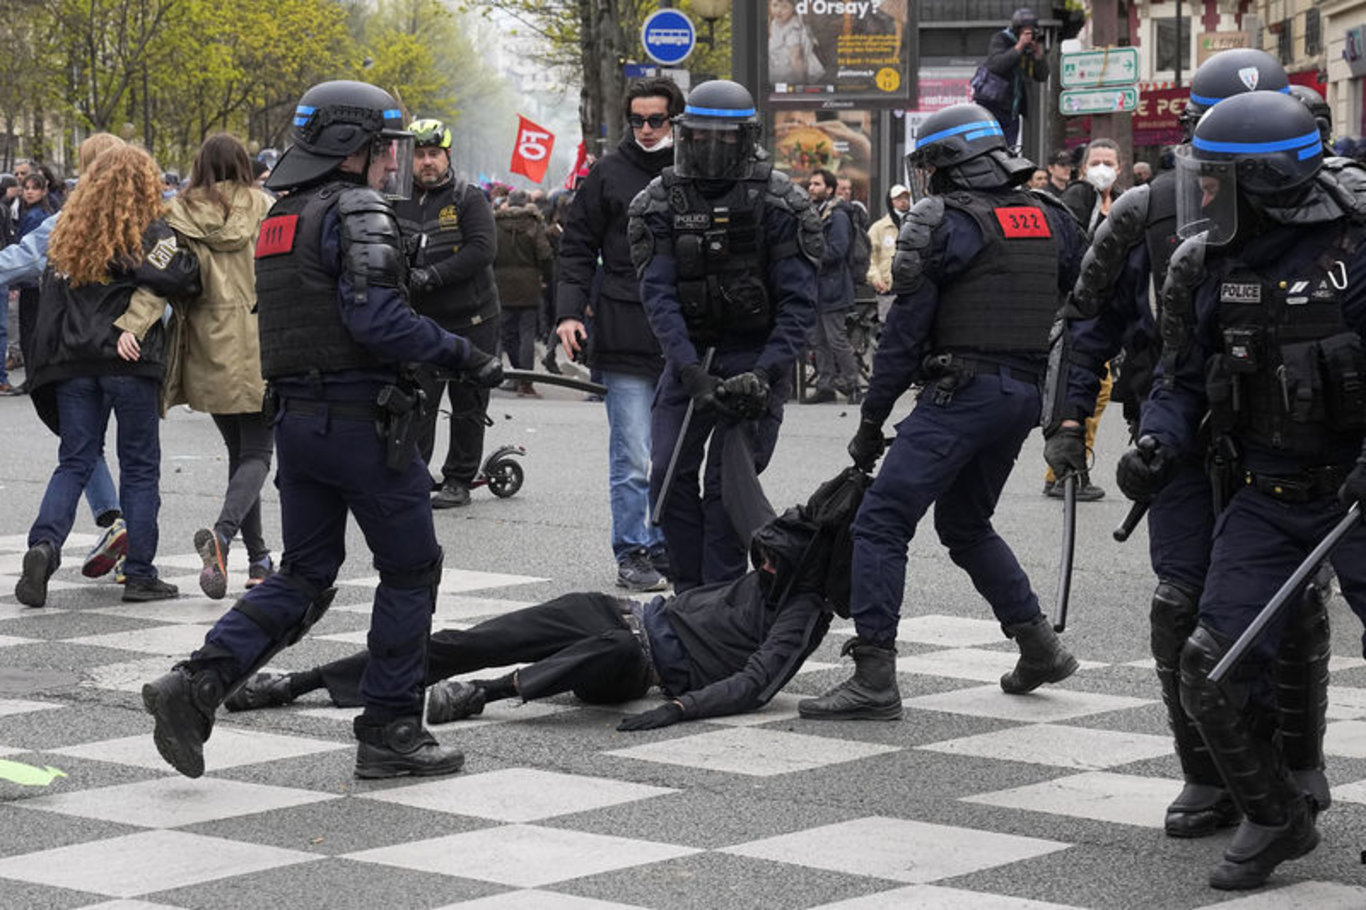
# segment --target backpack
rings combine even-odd
[[[852,236],[847,256],[847,262],[855,284],[865,283],[871,263],[871,239],[868,233],[869,217],[865,209],[858,205],[846,204],[846,211],[851,222]]]

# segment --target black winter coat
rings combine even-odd
[[[616,153],[602,158],[580,184],[568,214],[560,244],[557,277],[557,321],[569,318],[584,320],[587,306],[594,305],[593,335],[590,344],[590,363],[598,369],[657,378],[662,371],[664,359],[641,302],[638,279],[630,257],[627,230],[629,204],[662,170],[673,163],[673,148],[652,152],[643,151],[629,134],[620,143]],[[591,295],[600,255],[603,269],[601,288],[596,301]]]
[[[455,175],[441,186],[427,190],[415,185],[411,198],[393,203],[405,239],[425,233],[427,241],[413,266],[434,268],[437,286],[412,296],[411,301],[418,314],[429,316],[447,331],[457,332],[496,317],[499,313],[499,298],[494,278],[493,265],[497,250],[495,225],[491,206],[479,189]]]

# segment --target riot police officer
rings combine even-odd
[[[1284,691],[1272,662],[1303,604],[1298,600],[1274,619],[1234,673],[1217,686],[1208,677],[1224,653],[1329,528],[1344,515],[1336,494],[1346,478],[1351,498],[1359,498],[1366,469],[1352,469],[1366,431],[1365,354],[1361,337],[1366,324],[1366,209],[1322,164],[1323,148],[1315,119],[1299,101],[1280,93],[1251,92],[1219,102],[1197,124],[1190,146],[1178,152],[1177,218],[1186,239],[1173,256],[1162,293],[1163,352],[1151,397],[1142,411],[1140,448],[1122,456],[1117,477],[1125,494],[1141,502],[1153,498],[1173,479],[1182,458],[1207,446],[1220,454],[1226,468],[1213,479],[1216,497],[1227,501],[1215,527],[1209,567],[1198,603],[1198,623],[1180,657],[1180,698],[1244,818],[1209,881],[1217,889],[1260,887],[1280,862],[1304,855],[1318,843],[1314,812],[1322,805],[1286,767],[1292,745],[1276,728],[1276,709],[1312,712],[1321,726],[1326,700],[1305,703],[1302,693]],[[1347,600],[1360,617],[1366,609],[1366,529],[1357,526],[1330,557]]]
[[[683,434],[671,487],[657,515],[670,554],[675,590],[738,578],[746,569],[746,544],[737,538],[721,502],[721,456],[732,432],[751,432],[756,471],[766,467],[776,442],[794,362],[814,318],[816,271],[823,247],[821,223],[806,194],[759,157],[759,122],[750,92],[735,82],[714,79],[693,90],[677,123],[675,162],[632,201],[628,226],[632,258],[641,280],[641,298],[666,359],[652,411],[651,501],[657,503],[675,446]]]
[[[405,259],[393,208],[380,191],[399,196],[407,192],[412,135],[402,130],[399,106],[387,92],[364,83],[335,80],[309,88],[296,107],[292,145],[272,172],[269,186],[291,191],[271,208],[256,246],[262,370],[270,385],[266,409],[274,418],[285,551],[279,572],[245,595],[221,618],[192,657],[143,688],[143,704],[156,720],[154,739],[163,759],[190,778],[204,773],[203,744],[210,734],[217,706],[279,650],[297,641],[325,612],[336,591],[332,586],[344,557],[347,512],[354,515],[369,543],[379,575],[368,641],[371,658],[361,685],[366,708],[353,725],[359,744],[355,770],[359,777],[444,774],[460,770],[463,754],[438,744],[421,726],[425,650],[442,562],[428,498],[431,481],[414,443],[420,407],[414,389],[399,382],[401,362],[422,362],[470,372],[484,386],[500,381],[498,361],[408,308]]]
[[[848,448],[856,464],[870,470],[884,450],[883,426],[897,400],[913,383],[923,386],[915,409],[897,428],[897,437],[855,520],[851,607],[857,635],[844,646],[857,665],[854,676],[819,698],[799,702],[799,713],[807,718],[900,718],[901,700],[895,674],[895,642],[904,587],[908,544],[923,514],[934,504],[936,530],[954,562],[966,571],[1022,654],[1015,668],[1000,679],[1003,690],[1016,695],[1068,677],[1078,666],[1042,614],[1027,576],[989,521],[1023,442],[1038,423],[1049,333],[1061,296],[1074,282],[1085,243],[1074,218],[1053,197],[1020,189],[1035,169],[1033,163],[1008,153],[999,124],[984,107],[961,103],[928,116],[908,160],[923,196],[903,221],[893,265],[895,299],[880,339],[857,433]]]
[[[1088,463],[1082,428],[1109,360],[1124,351],[1114,391],[1132,428],[1138,426],[1140,403],[1147,398],[1161,348],[1149,287],[1161,288],[1177,242],[1176,173],[1165,170],[1148,184],[1121,195],[1084,258],[1080,276],[1063,314],[1067,328],[1057,333],[1045,407],[1046,458],[1059,475],[1085,472]],[[1238,813],[1201,738],[1180,704],[1179,667],[1181,649],[1196,625],[1198,600],[1205,580],[1216,510],[1202,452],[1189,452],[1174,462],[1170,481],[1148,507],[1150,559],[1157,581],[1150,607],[1151,647],[1185,786],[1166,810],[1164,828],[1169,837],[1201,837],[1238,822]],[[1277,662],[1277,680],[1287,706],[1325,704],[1330,632],[1326,607],[1329,582],[1323,578],[1310,587]],[[1196,72],[1181,120],[1188,139],[1201,115],[1225,99],[1254,89],[1285,93],[1289,81],[1279,63],[1263,50],[1235,49],[1213,55]],[[1322,771],[1323,711],[1283,710],[1280,723],[1288,764],[1324,809],[1329,792]]]

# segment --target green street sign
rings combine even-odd
[[[1063,89],[1133,84],[1139,80],[1139,62],[1138,49],[1133,47],[1114,47],[1096,50],[1063,54],[1061,60],[1061,85]]]
[[[1065,116],[1132,112],[1138,108],[1138,90],[1135,85],[1112,88],[1086,89],[1064,91],[1060,93],[1059,106],[1059,113]]]

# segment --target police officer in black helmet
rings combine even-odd
[[[464,765],[461,752],[440,746],[421,726],[425,650],[442,562],[428,498],[430,478],[414,444],[421,398],[400,380],[400,364],[420,361],[466,372],[480,385],[496,385],[502,377],[498,361],[412,311],[407,302],[407,266],[394,213],[385,195],[404,196],[410,187],[411,134],[403,131],[399,106],[387,92],[366,83],[338,81],[316,85],[301,97],[294,120],[294,142],[273,170],[267,186],[290,192],[274,205],[262,227],[256,249],[262,371],[270,385],[266,409],[274,417],[285,553],[279,573],[245,594],[206,636],[203,648],[143,689],[144,706],[157,720],[153,738],[161,755],[181,773],[194,778],[204,773],[203,743],[209,738],[217,707],[275,654],[296,641],[324,614],[336,591],[332,586],[344,557],[347,513],[353,514],[369,542],[379,576],[368,641],[371,657],[361,685],[365,709],[353,724],[359,744],[355,773],[366,778],[453,773]]]
[[[883,427],[897,399],[913,384],[923,387],[914,410],[897,428],[897,436],[855,519],[851,609],[857,635],[844,646],[857,665],[854,676],[820,697],[798,703],[803,718],[899,720],[902,707],[896,676],[896,638],[904,589],[908,544],[927,509],[935,506],[935,529],[954,562],[966,571],[1021,654],[1018,664],[999,681],[1004,691],[1018,695],[1071,675],[1078,667],[1041,612],[1029,578],[989,521],[1021,447],[1038,422],[1049,330],[1063,293],[1074,281],[1085,242],[1071,214],[1051,196],[1019,189],[1034,171],[1033,163],[1009,154],[998,121],[978,104],[959,104],[927,116],[908,160],[922,198],[903,221],[892,268],[895,298],[880,339],[858,430],[848,448],[855,464],[869,471],[884,451]]]
[[[750,432],[756,470],[763,471],[775,446],[794,363],[814,316],[817,265],[823,246],[820,221],[806,194],[759,156],[759,123],[750,93],[738,83],[716,79],[694,88],[677,123],[675,162],[632,201],[628,228],[632,259],[640,276],[642,301],[666,359],[652,414],[651,501],[656,503],[690,403],[694,405],[666,501],[658,516],[670,554],[675,590],[734,579],[746,572],[746,546],[735,534],[721,502],[721,456],[732,432]],[[709,368],[704,363],[708,349],[715,349]]]
[[[1185,240],[1173,256],[1161,297],[1163,352],[1151,397],[1143,409],[1140,446],[1121,457],[1117,479],[1125,493],[1140,502],[1161,494],[1182,456],[1209,446],[1233,463],[1220,494],[1228,501],[1217,522],[1195,629],[1180,654],[1180,698],[1244,818],[1209,879],[1213,888],[1238,890],[1260,887],[1279,863],[1309,853],[1318,843],[1315,814],[1328,806],[1326,780],[1312,788],[1286,761],[1295,745],[1277,726],[1276,714],[1289,708],[1310,714],[1320,730],[1328,700],[1285,691],[1279,684],[1278,651],[1305,608],[1297,599],[1270,623],[1239,666],[1217,687],[1208,677],[1220,659],[1285,580],[1344,513],[1344,504],[1366,498],[1366,461],[1360,460],[1366,428],[1366,349],[1366,207],[1322,165],[1323,151],[1318,126],[1306,107],[1286,94],[1257,91],[1223,100],[1199,120],[1190,146],[1178,152],[1177,214]],[[1366,616],[1366,528],[1357,525],[1330,556],[1344,596],[1358,616]]]

